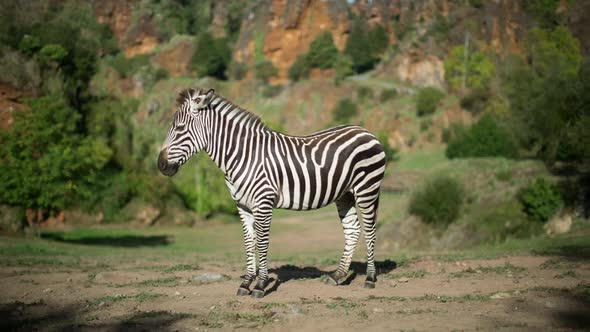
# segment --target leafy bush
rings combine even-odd
[[[296,59],[288,71],[288,76],[291,81],[297,81],[303,78],[309,77],[310,67],[307,56],[305,55],[298,55]]]
[[[537,178],[520,192],[519,198],[525,212],[531,221],[540,222],[547,222],[563,205],[563,199],[556,185],[550,182],[544,177]]]
[[[416,107],[418,116],[422,116],[427,115],[434,113],[438,105],[445,95],[442,91],[434,87],[426,87],[419,90],[416,101]]]
[[[336,59],[334,66],[336,72],[334,80],[337,85],[348,76],[353,75],[353,64],[352,60],[349,56],[343,55],[339,55]]]
[[[467,50],[462,44],[451,49],[450,53],[444,62],[445,74],[445,78],[449,85],[453,89],[465,89],[463,88],[479,89],[486,88],[490,80],[495,74],[495,67],[488,54],[481,51]]]
[[[481,215],[472,226],[476,232],[477,240],[494,243],[498,243],[510,238],[527,238],[542,233],[543,229],[541,223],[531,222],[523,211],[521,204],[515,198],[514,199],[491,206],[487,206],[481,209]]]
[[[60,45],[54,44],[48,44],[43,46],[40,51],[40,55],[42,60],[47,62],[54,61],[60,64],[69,53]]]
[[[441,225],[445,226],[453,222],[459,217],[465,194],[462,184],[456,180],[447,176],[439,176],[430,179],[420,188],[412,194],[409,205],[409,212],[419,217],[426,223]]]
[[[278,71],[276,67],[274,66],[272,62],[266,60],[255,64],[255,77],[260,80],[262,80],[266,85],[272,77],[276,77],[278,75]]]
[[[0,201],[8,204],[46,210],[58,210],[66,208],[75,202],[92,196],[98,174],[110,159],[112,152],[102,140],[90,140],[79,133],[81,115],[66,104],[62,97],[48,96],[27,101],[31,112],[19,112],[12,128],[7,132],[1,132],[0,140]]]
[[[332,111],[334,121],[337,123],[347,123],[350,119],[358,114],[358,108],[356,104],[349,98],[344,98],[339,101]]]
[[[113,56],[107,57],[106,62],[120,75],[124,78],[129,77],[136,73],[143,67],[149,66],[149,57],[146,55],[137,55],[131,58],[127,58],[123,53],[119,53]]]
[[[394,148],[389,144],[389,140],[388,136],[386,132],[381,132],[381,133],[377,135],[377,138],[381,144],[384,150],[386,162],[390,162],[395,161],[399,159],[398,150]]]
[[[338,50],[335,45],[333,39],[331,32],[324,32],[316,37],[311,43],[307,57],[307,61],[310,67],[323,69],[332,68],[336,59],[338,55]]]
[[[237,80],[241,80],[245,78],[248,72],[248,68],[247,65],[241,62],[233,61],[231,61],[228,66],[226,73],[226,76],[232,79]]]
[[[227,39],[223,38],[215,38],[208,32],[203,32],[197,40],[197,44],[191,62],[190,69],[195,70],[199,76],[212,76],[221,79],[226,79],[225,73],[231,58],[231,49],[229,48]]]
[[[387,32],[384,27],[378,24],[374,28],[370,30],[368,36],[369,42],[373,55],[377,57],[382,55],[385,51],[389,45],[389,37]]]
[[[39,38],[35,36],[27,35],[25,35],[21,40],[18,47],[20,51],[24,53],[24,54],[31,55],[38,51],[41,47],[41,43]]]
[[[362,100],[369,99],[373,97],[373,90],[369,87],[363,86],[361,86],[357,88],[357,95],[358,99]]]
[[[383,103],[391,99],[396,97],[398,93],[396,89],[385,89],[381,92],[380,97],[380,102]]]
[[[490,97],[489,91],[485,89],[475,89],[471,91],[464,97],[460,100],[461,107],[476,115],[481,113],[486,107],[487,102]]]
[[[353,20],[351,29],[345,48],[344,53],[349,56],[352,61],[352,68],[354,72],[359,73],[364,72],[373,68],[378,59],[374,56],[374,52],[368,37],[368,26],[366,20],[359,17]]]
[[[446,156],[449,158],[488,157],[505,157],[510,158],[516,156],[516,148],[509,132],[496,121],[493,116],[486,114],[480,120],[467,130],[460,130],[451,138],[446,151]]]

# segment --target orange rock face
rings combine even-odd
[[[247,33],[242,33],[234,54],[236,60],[250,65],[254,64],[256,52],[261,52],[267,60],[270,60],[279,71],[279,78],[275,82],[282,82],[286,80],[288,70],[299,54],[307,53],[310,43],[320,34],[328,30],[332,33],[336,46],[340,51],[344,48],[348,34],[349,24],[346,10],[338,10],[330,7],[331,2],[316,0],[293,1],[277,0],[272,2],[270,8],[262,8],[246,19],[241,28]],[[261,50],[257,50],[258,44],[257,38],[262,41]]]

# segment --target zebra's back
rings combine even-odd
[[[340,126],[305,136],[290,136],[277,133],[281,139],[277,139],[274,143],[278,145],[274,150],[280,153],[267,154],[266,165],[271,182],[278,194],[276,208],[300,210],[316,209],[331,203],[349,190],[354,192],[378,190],[382,179],[385,166],[385,156],[381,145],[375,136],[362,127],[354,126]]]

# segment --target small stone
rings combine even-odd
[[[483,272],[479,269],[478,269],[474,271],[478,274],[481,274]]]
[[[71,278],[67,278],[67,282],[71,282],[74,280]]]
[[[555,304],[552,303],[548,301],[545,302],[545,307],[550,308],[555,308]]]
[[[302,309],[298,306],[294,305],[291,305],[290,308],[291,314],[294,315],[302,315],[304,313]]]
[[[44,289],[43,292],[44,293],[50,293],[54,291],[50,288],[46,288],[48,289]]]
[[[398,279],[398,282],[403,283],[407,283],[409,280],[410,279],[406,277],[402,277]]]
[[[176,296],[179,296],[180,294],[179,290],[178,292],[177,290],[175,293]]]
[[[381,308],[373,308],[373,312],[378,313],[385,311]]]
[[[209,308],[212,310],[213,310],[217,307],[214,305]]]
[[[98,305],[98,307],[102,307],[105,306],[106,303],[104,302],[100,302]]]
[[[492,299],[503,299],[510,298],[511,296],[511,294],[504,292],[500,292],[495,294],[490,297]]]
[[[390,282],[390,286],[392,287],[396,287],[398,283],[397,281],[393,280]]]
[[[220,281],[227,280],[231,279],[228,276],[220,274],[212,273],[201,273],[203,274],[195,275],[192,277],[192,281],[203,284],[204,283],[210,283]]]

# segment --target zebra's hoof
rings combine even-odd
[[[244,288],[240,287],[237,292],[238,297],[239,296],[243,296],[250,295],[250,293],[251,293],[249,289]]]
[[[375,287],[375,282],[367,280],[366,279],[364,286],[364,288],[370,289],[374,289]]]
[[[260,289],[253,289],[251,293],[251,296],[254,298],[263,298],[265,295],[265,291]]]
[[[324,283],[328,285],[337,286],[339,285],[338,281],[334,279],[331,275],[328,275],[324,282]]]

